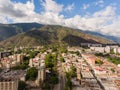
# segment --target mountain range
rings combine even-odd
[[[80,30],[66,27],[57,25],[44,25],[36,23],[17,23],[15,24],[0,24],[0,45],[1,47],[12,46],[28,46],[41,45],[45,45],[57,43],[66,43],[73,46],[78,46],[82,43],[99,43],[108,44],[115,43],[115,41],[113,37],[113,41],[111,37],[107,36],[94,32]],[[117,41],[117,38],[116,39]]]
[[[90,30],[86,31],[82,31],[84,32],[92,35],[96,35],[97,36],[106,38],[115,42],[119,44],[120,42],[120,37],[118,36],[105,35],[102,34],[97,32],[89,31]]]

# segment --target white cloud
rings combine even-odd
[[[90,7],[90,5],[88,4],[83,4],[82,10],[83,8],[84,10]]]
[[[80,16],[82,15],[76,15],[73,17],[69,18],[65,18],[65,16],[60,13],[64,10],[63,7],[68,8],[68,6],[66,6],[66,7],[60,4],[59,4],[52,0],[44,0],[46,1],[41,0],[42,3],[41,3],[44,9],[45,10],[40,13],[37,13],[33,10],[35,10],[35,6],[33,0],[32,1],[28,1],[25,3],[20,3],[13,2],[9,0],[0,0],[0,23],[8,23],[8,20],[13,20],[14,24],[16,22],[36,22],[44,24],[48,24],[61,25],[70,27],[80,29],[86,30],[90,30],[98,32],[101,32],[103,34],[112,35],[117,36],[115,35],[120,35],[120,29],[119,31],[120,25],[120,16],[117,16],[116,13],[116,8],[113,6],[108,6],[106,7],[102,10],[96,12],[91,15],[87,14],[89,15]],[[74,3],[71,8],[70,5],[68,11],[73,9]],[[86,9],[90,6],[88,5],[85,7],[84,5],[84,9]]]
[[[1,14],[10,16],[15,17],[23,17],[28,15],[29,14],[35,13],[34,12],[34,5],[32,1],[31,2],[29,1],[28,0],[26,4],[20,3],[14,3],[9,0],[4,1],[6,0],[1,0],[0,3],[1,4],[0,9]]]
[[[35,8],[33,0],[29,1],[28,1],[25,3],[20,3],[12,2],[9,0],[0,0],[0,12],[1,10],[0,17],[2,18],[0,22],[2,23],[6,23],[7,22],[5,17],[8,17],[8,19],[12,19],[15,22],[37,22],[45,24],[60,24],[62,20],[60,20],[64,17],[63,15],[59,15],[60,12],[62,11],[63,5],[60,5],[55,2],[52,0],[45,0],[45,2],[42,1],[42,6],[43,6],[45,11],[41,12],[41,14],[39,13],[37,13],[33,10],[35,10]]]
[[[59,4],[58,5],[55,1],[51,0],[44,0],[46,1],[42,1],[42,6],[43,6],[45,10],[40,14],[38,15],[41,16],[37,18],[39,18],[39,22],[41,23],[48,24],[52,24],[61,25],[63,22],[64,15],[60,15],[60,14],[63,10],[63,5]]]
[[[73,10],[74,8],[74,3],[70,4],[65,8],[65,11],[69,11],[69,12]]]
[[[102,4],[105,2],[103,0],[99,0],[95,3],[97,4],[95,5]]]
[[[60,5],[55,2],[56,1],[50,0],[45,0],[45,2],[42,2],[43,7],[44,7],[46,12],[61,13],[60,12],[62,11],[63,5]]]
[[[111,17],[115,16],[115,12],[116,8],[112,6],[107,6],[105,9],[98,12],[96,12],[95,11],[94,16],[98,16],[101,17],[99,16]]]
[[[109,24],[111,26],[113,26],[114,23],[112,22],[116,19],[114,18],[117,18],[115,12],[115,8],[111,6],[107,6],[106,8],[100,11],[96,12],[91,16],[86,16],[88,17],[84,16],[82,17],[79,15],[77,15],[72,18],[66,19],[65,22],[66,26],[77,28],[85,30],[90,30],[103,33],[103,34],[107,34],[111,35],[113,31],[113,30],[110,31],[108,27],[106,29],[105,27]]]
[[[97,2],[92,3],[96,6],[98,6],[103,7],[104,5],[104,0],[97,0]]]
[[[8,22],[5,16],[4,15],[0,15],[0,23],[8,23]]]
[[[109,24],[103,27],[101,31],[103,32],[101,33],[104,33],[108,35],[110,34],[111,35],[115,36],[120,37],[120,16],[118,17],[117,18],[113,20],[112,24]]]

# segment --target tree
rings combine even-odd
[[[108,60],[113,63],[117,65],[120,64],[120,57],[114,57],[110,56],[112,57],[108,57]]]
[[[50,87],[49,89],[44,89],[47,90],[51,89],[49,90],[53,89],[54,85],[58,83],[58,76],[56,72],[57,56],[57,53],[53,54],[50,53],[46,55],[45,62],[46,68],[50,68],[49,69],[51,73],[50,72],[50,77],[47,77],[47,81],[45,81],[44,85],[43,83],[43,88],[46,88],[47,85],[47,88]]]
[[[114,49],[111,49],[110,52],[110,54],[114,54]]]
[[[50,47],[52,50],[52,52],[56,52],[58,47],[57,45],[51,45]]]
[[[61,47],[60,50],[61,53],[67,53],[67,48],[65,47]]]
[[[44,47],[45,48],[41,48],[40,52],[44,53],[47,49]]]
[[[28,68],[26,76],[26,80],[35,80],[38,74],[38,72],[36,68],[34,67],[33,67],[29,69]]]
[[[51,75],[50,80],[53,85],[58,83],[58,79],[57,76],[52,76]]]
[[[20,66],[20,69],[24,70],[28,68],[28,65],[26,63],[22,63]]]
[[[108,57],[111,56],[107,53],[108,54],[99,53],[95,53],[96,56],[104,57]]]
[[[55,53],[54,54],[48,53],[50,54],[46,55],[45,62],[46,68],[51,68],[51,69],[55,66],[57,65],[57,55],[59,54]]]
[[[47,62],[46,64],[46,68],[53,68],[54,66],[52,62]]]
[[[76,55],[81,56],[80,52],[78,51],[76,51]]]
[[[29,66],[28,67],[29,61],[30,60],[24,60],[22,64],[12,67],[11,69],[16,70],[24,70],[28,68]]]
[[[50,85],[48,82],[48,81],[45,80],[45,81],[40,84],[42,85],[40,85],[42,90],[51,90]]]
[[[61,56],[60,59],[61,62],[65,62],[64,58]]]
[[[70,78],[67,78],[66,85],[67,86],[69,90],[72,90],[72,83]]]
[[[70,73],[69,71],[70,77],[75,77],[76,75],[76,70],[75,66],[72,66],[70,67],[71,69]]]
[[[54,54],[52,54],[52,61],[55,67],[57,64],[57,55],[59,54],[56,53]]]
[[[114,74],[115,70],[112,68],[111,69],[111,70]]]
[[[29,52],[30,58],[34,58],[39,52],[40,51],[31,51]]]
[[[71,68],[70,66],[71,70],[76,72],[76,70],[75,66],[71,66]]]
[[[71,66],[71,70],[68,72],[66,72],[66,76],[67,78],[71,78],[76,76],[76,68],[73,66]]]
[[[104,62],[98,59],[95,61],[95,64],[102,65],[103,63]]]
[[[53,59],[51,54],[47,54],[49,55],[46,55],[45,62],[46,68],[50,68],[54,67],[54,65],[52,59]]]
[[[18,88],[18,90],[25,90],[25,89],[27,85],[24,81],[19,81]]]

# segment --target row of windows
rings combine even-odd
[[[16,88],[16,84],[12,82],[10,83],[6,82],[8,83],[3,82],[5,83],[0,83],[0,90],[18,90]]]

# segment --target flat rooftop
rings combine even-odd
[[[94,78],[93,74],[89,71],[82,71],[81,74],[82,74],[82,78],[87,79],[94,79]]]

